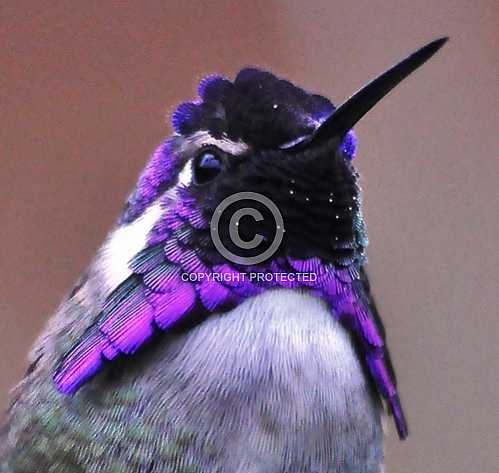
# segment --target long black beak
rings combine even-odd
[[[323,122],[308,139],[288,148],[289,151],[318,146],[332,140],[339,142],[350,129],[379,101],[403,80],[435,54],[447,41],[449,37],[443,37],[433,41],[422,47],[377,77],[362,88],[334,111],[332,115]]]

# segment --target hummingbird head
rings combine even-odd
[[[298,145],[307,141],[335,110],[331,102],[322,96],[309,93],[265,71],[248,68],[241,70],[233,82],[219,76],[210,76],[202,81],[199,88],[200,101],[182,103],[173,115],[173,126],[181,138],[177,149],[188,159],[180,174],[179,185],[184,186],[187,200],[194,199],[191,205],[202,210],[203,222],[211,221],[219,205],[231,196],[244,192],[256,193],[269,199],[277,208],[283,217],[285,231],[282,242],[273,257],[286,256],[300,258],[318,256],[342,263],[361,253],[366,243],[360,211],[360,199],[356,173],[351,162],[355,149],[355,139],[352,131],[341,137],[332,144],[316,149],[308,146],[298,149]],[[264,252],[274,240],[277,229],[275,219],[266,206],[257,200],[240,197],[222,213],[217,229],[222,243],[230,252],[248,258]],[[233,215],[244,210],[243,216],[237,220],[237,233],[242,241],[247,242],[258,236],[260,244],[250,248],[240,248],[230,233]],[[218,252],[209,247],[212,239],[206,239],[207,226],[198,230],[196,246],[203,246],[215,262]],[[247,209],[253,209],[260,217],[247,213]]]
[[[356,141],[352,129],[355,123],[395,86],[436,52],[446,40],[441,39],[428,44],[375,79],[337,108],[325,97],[308,92],[266,71],[250,68],[242,69],[233,81],[219,76],[209,76],[201,81],[198,91],[199,99],[181,104],[173,114],[172,122],[176,135],[159,148],[149,164],[122,218],[133,220],[149,202],[164,194],[165,205],[178,208],[168,218],[168,222],[156,225],[152,237],[160,240],[168,233],[175,231],[182,233],[177,239],[199,250],[205,260],[217,263],[224,259],[213,243],[210,222],[220,213],[215,230],[222,245],[232,253],[247,259],[263,253],[274,243],[278,230],[283,230],[282,241],[272,257],[304,259],[318,257],[339,266],[347,266],[356,261],[362,264],[367,240],[362,213],[358,174],[353,165]],[[283,219],[281,225],[267,204],[241,193],[254,193],[271,201]],[[238,238],[234,240],[234,224]],[[233,195],[241,196],[232,202]]]

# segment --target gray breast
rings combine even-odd
[[[53,363],[59,355],[58,340],[66,337],[64,327],[83,317],[86,310],[85,301],[67,300],[55,318],[61,326],[49,336],[42,337],[44,358],[21,385],[2,437],[5,445],[0,462],[8,473],[43,471],[43,467],[82,472],[215,473],[376,473],[381,472],[383,452],[380,403],[367,382],[347,332],[331,315],[322,301],[300,292],[282,289],[270,291],[245,302],[231,312],[213,316],[186,334],[166,336],[118,368],[114,364],[85,385],[71,398],[55,391],[51,378]]]
[[[302,292],[281,289],[267,292],[244,303],[229,313],[212,317],[187,335],[165,358],[172,357],[166,369],[164,355],[159,358],[150,375],[166,378],[163,389],[171,394],[163,397],[166,411],[175,413],[175,421],[180,425],[190,424],[197,432],[210,439],[216,451],[223,457],[224,471],[245,473],[302,472],[379,472],[382,461],[382,430],[380,424],[380,404],[367,383],[347,332],[332,316],[322,301]]]

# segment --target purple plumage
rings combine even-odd
[[[285,287],[305,290],[327,301],[333,315],[352,331],[358,343],[360,352],[379,392],[388,402],[402,439],[408,434],[397,392],[380,320],[373,303],[363,267],[367,240],[360,206],[361,202],[356,173],[351,166],[357,142],[352,131],[346,133],[325,160],[307,156],[290,159],[287,150],[310,137],[336,110],[326,98],[305,91],[267,72],[254,69],[243,69],[233,82],[218,76],[210,76],[200,82],[199,100],[182,103],[173,114],[172,123],[177,136],[163,143],[152,156],[127,204],[119,222],[121,226],[133,225],[153,203],[161,204],[161,214],[148,231],[145,247],[127,264],[131,274],[111,292],[94,323],[61,361],[54,376],[56,386],[63,393],[71,394],[100,370],[105,360],[112,360],[119,355],[132,355],[158,332],[167,330],[188,318],[199,321],[212,313],[229,310],[244,300],[270,288]],[[237,191],[255,190],[279,204],[283,214],[287,231],[279,251],[268,261],[249,267],[227,261],[217,252],[209,235],[210,220],[217,203]],[[207,131],[211,139],[244,144],[253,161],[236,165],[228,178],[201,191],[194,184],[178,182],[180,170],[189,165],[180,145],[199,131]],[[253,281],[249,274],[253,272],[275,275],[284,274],[287,278]],[[314,273],[315,280],[300,279],[297,274]],[[309,167],[310,158],[318,161],[311,175]],[[324,183],[323,175],[328,175],[332,178]],[[203,278],[191,276],[203,274]]]

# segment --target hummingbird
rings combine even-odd
[[[354,166],[356,138],[352,128],[379,100],[438,51],[448,38],[441,38],[428,43],[367,84],[337,108],[325,97],[305,90],[265,70],[244,67],[233,80],[213,74],[200,81],[197,100],[181,103],[171,116],[174,133],[155,149],[114,227],[83,275],[52,317],[31,351],[28,371],[15,389],[0,436],[0,469],[2,473],[58,472],[229,473],[378,473],[384,470],[383,427],[385,415],[392,416],[400,439],[406,439],[408,430],[382,323],[372,295],[366,270],[367,237],[358,172]]]

